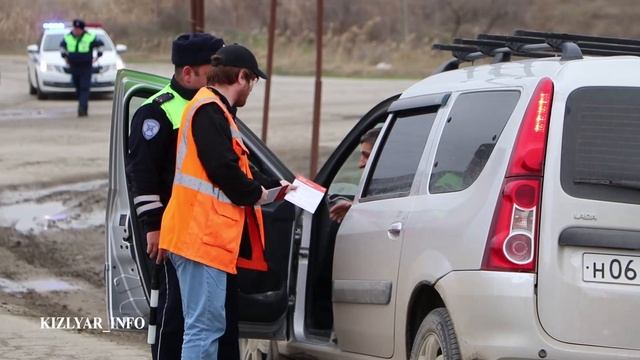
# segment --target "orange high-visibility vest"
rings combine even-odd
[[[232,146],[239,159],[238,166],[248,177],[252,178],[248,157],[248,151],[244,144],[234,119],[218,96],[208,88],[202,88],[187,105],[184,111],[178,135],[176,169],[171,198],[163,214],[160,237],[160,248],[189,259],[233,274],[237,273],[236,266],[255,270],[266,271],[267,267],[264,257],[264,235],[262,213],[259,206],[238,206],[231,202],[221,189],[210,181],[198,157],[191,129],[192,120],[196,111],[205,104],[214,103],[222,110],[230,126],[232,137]],[[251,244],[252,259],[238,258],[245,220]]]

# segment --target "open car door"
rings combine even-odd
[[[300,222],[305,226],[297,253],[296,302],[295,320],[293,330],[295,339],[304,339],[311,335],[315,339],[325,339],[329,342],[334,333],[334,326],[332,276],[337,233],[342,224],[330,219],[330,208],[339,201],[353,201],[357,194],[363,171],[360,165],[361,159],[361,142],[363,135],[375,128],[381,128],[389,115],[387,111],[391,103],[397,99],[399,95],[395,95],[382,101],[365,114],[348,133],[328,158],[313,180],[327,189],[327,194],[314,213],[303,212]]]
[[[139,228],[125,173],[125,157],[128,151],[129,124],[137,108],[149,97],[161,89],[169,82],[168,78],[125,69],[118,73],[114,95],[110,141],[109,188],[107,207],[107,222],[105,279],[106,283],[107,311],[109,317],[141,316],[147,318],[149,312],[150,276],[153,265],[146,253],[146,238]],[[285,339],[287,326],[287,313],[290,303],[290,269],[296,208],[288,202],[275,202],[262,207],[266,239],[265,257],[269,265],[269,271],[263,272],[238,269],[240,333],[241,337],[273,339]],[[243,136],[243,140],[250,152],[250,162],[265,175],[292,181],[293,175],[242,122],[238,120],[238,126]]]

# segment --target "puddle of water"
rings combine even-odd
[[[23,233],[38,233],[52,228],[65,229],[81,229],[104,225],[106,208],[91,206],[84,210],[74,205],[67,206],[63,205],[64,200],[38,201],[49,194],[68,192],[67,200],[74,197],[73,193],[79,193],[80,198],[83,197],[80,193],[103,189],[107,192],[107,180],[95,180],[79,183],[62,185],[48,188],[33,190],[23,190],[0,193],[0,227],[12,227]]]
[[[43,279],[39,280],[35,280],[25,281],[21,284],[28,289],[38,292],[66,291],[70,291],[78,289],[78,287],[71,284],[62,280],[56,279]]]
[[[94,180],[89,181],[62,185],[40,189],[9,191],[0,193],[0,205],[5,204],[12,204],[23,201],[34,200],[53,193],[65,191],[74,192],[84,192],[103,188],[107,191],[108,180]]]
[[[29,291],[33,291],[41,293],[60,291],[72,291],[78,289],[79,287],[71,284],[62,280],[53,278],[21,281],[15,281],[3,278],[0,278],[0,291],[7,293],[24,293]]]
[[[62,202],[56,201],[41,203],[29,202],[12,205],[9,205],[0,207],[0,226],[7,227],[12,227],[21,232],[27,232],[32,229],[45,229],[49,227],[51,221],[53,221],[52,217],[59,217],[61,212],[65,210]]]

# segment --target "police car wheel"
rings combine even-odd
[[[36,91],[37,99],[40,100],[44,100],[48,98],[47,94],[45,93],[38,87],[37,89],[36,87]]]
[[[31,95],[35,95],[37,92],[37,90],[32,84],[30,79],[30,77],[28,81],[29,85],[29,94]]]

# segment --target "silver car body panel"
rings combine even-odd
[[[640,231],[640,206],[633,204],[583,199],[570,196],[563,189],[560,181],[562,141],[567,98],[574,89],[591,86],[640,87],[640,58],[608,58],[599,60],[577,62],[566,67],[557,75],[549,132],[542,204],[538,272],[538,306],[541,325],[553,338],[569,343],[632,349],[640,349],[637,331],[640,320],[640,312],[636,311],[640,294],[640,286],[587,282],[583,281],[583,255],[587,253],[607,254],[625,256],[640,256],[640,251],[609,248],[582,246],[559,246],[560,236],[563,231],[570,228],[583,228]],[[604,65],[609,71],[602,71]],[[638,161],[634,157],[628,161]]]
[[[108,206],[106,214],[107,236],[105,267],[105,275],[107,307],[108,318],[130,316],[147,318],[149,313],[147,289],[144,288],[140,274],[139,261],[134,260],[138,253],[133,248],[135,242],[134,233],[131,229],[131,216],[124,161],[125,137],[121,134],[128,134],[129,130],[122,127],[126,126],[122,120],[126,115],[131,116],[127,107],[132,94],[143,89],[152,94],[166,85],[166,79],[148,74],[144,74],[133,71],[120,71],[117,76],[118,90],[114,95],[114,103],[112,115],[109,170],[109,190],[107,202]]]
[[[334,280],[372,280],[393,279],[394,265],[398,266],[389,305],[334,303],[335,331],[337,343],[310,340],[300,331],[287,343],[279,343],[283,353],[293,354],[302,351],[319,359],[373,359],[377,358],[406,359],[407,319],[412,291],[421,284],[432,284],[443,299],[453,319],[463,358],[538,359],[543,348],[549,358],[576,359],[617,359],[640,358],[638,351],[609,348],[613,346],[639,347],[635,329],[640,321],[633,305],[637,303],[640,287],[625,285],[581,285],[578,269],[584,249],[558,249],[558,239],[562,229],[568,226],[583,226],[597,214],[599,224],[636,229],[640,211],[637,206],[572,199],[561,191],[559,180],[559,168],[563,117],[567,93],[580,86],[593,85],[638,86],[640,61],[637,57],[611,57],[562,62],[556,58],[529,60],[465,68],[428,77],[406,90],[399,99],[411,100],[449,92],[451,96],[436,120],[409,197],[360,203],[358,199],[343,221],[337,237],[334,261]],[[507,272],[479,271],[495,207],[522,118],[535,88],[542,77],[552,78],[555,87],[543,189],[539,275]],[[446,116],[459,95],[467,91],[520,90],[521,97],[480,176],[465,190],[452,193],[428,194],[428,179]],[[401,217],[403,222],[403,235],[399,250],[373,234],[380,231]],[[296,306],[295,315],[302,323],[304,309]],[[638,256],[637,251],[627,250],[615,253]],[[366,167],[363,180],[370,170]],[[594,327],[599,329],[587,335]]]

